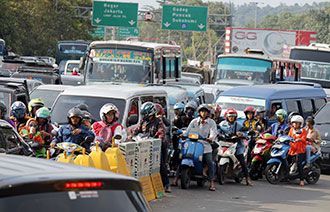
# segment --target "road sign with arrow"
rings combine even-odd
[[[163,5],[162,18],[162,29],[169,30],[176,30],[197,31],[205,31],[207,30],[208,8],[209,7],[191,6]]]
[[[114,2],[94,0],[93,3],[93,10],[92,25],[97,26],[107,26],[128,27],[137,27],[138,8],[138,4],[136,3],[130,3]]]

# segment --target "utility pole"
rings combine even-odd
[[[257,21],[258,11],[257,13],[258,8],[258,4],[265,4],[261,2],[250,2],[254,4],[255,4],[255,16],[254,20],[255,24],[254,23],[254,28],[257,28]]]

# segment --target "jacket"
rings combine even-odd
[[[293,156],[294,155],[301,154],[306,152],[307,138],[307,132],[305,128],[303,128],[301,129],[299,135],[297,131],[292,128],[291,128],[288,135],[294,139],[296,141],[291,143],[290,142],[290,146],[289,155]]]
[[[224,135],[225,138],[227,136],[225,135],[233,136],[231,135],[236,135],[237,132],[242,132],[243,128],[241,124],[236,121],[234,123],[230,123],[226,120],[225,120],[220,123],[220,134]],[[237,144],[236,153],[237,155],[244,154],[245,146],[242,139],[241,138]]]
[[[79,145],[84,141],[87,136],[94,138],[95,136],[93,132],[86,127],[82,125],[78,126],[80,127],[75,128],[71,125],[70,124],[62,126],[61,126],[58,132],[58,134],[53,140],[53,142],[57,143],[64,142],[70,142],[75,143]],[[81,131],[82,132],[76,135],[73,135],[72,132],[75,129],[80,129]]]

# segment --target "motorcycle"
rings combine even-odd
[[[203,186],[205,182],[205,180],[203,176],[203,159],[204,147],[202,143],[200,141],[204,139],[200,138],[198,134],[189,134],[188,138],[183,142],[181,152],[181,160],[182,158],[181,167],[181,187],[182,189],[186,189],[190,187],[190,183],[192,180],[197,181],[198,186]]]
[[[269,183],[273,184],[277,184],[288,176],[288,180],[293,180],[297,179],[299,175],[297,167],[297,163],[295,161],[287,166],[283,163],[287,163],[287,159],[290,146],[290,142],[294,142],[293,138],[286,136],[280,136],[276,141],[276,142],[271,149],[271,157],[267,164],[265,172],[266,178]],[[306,165],[306,161],[303,162],[304,169],[303,170],[304,179],[306,180],[308,184],[315,184],[319,180],[321,171],[317,161],[321,157],[320,153],[316,153],[311,156],[311,164],[308,168]]]
[[[276,139],[276,137],[268,133],[261,134],[261,135],[259,139],[258,138],[255,145],[251,153],[252,157],[250,169],[249,175],[250,174],[250,179],[255,180],[262,179],[263,173],[266,167],[268,161],[270,157],[270,150],[273,144]]]
[[[242,182],[244,176],[240,164],[235,155],[236,151],[237,143],[239,138],[236,136],[227,136],[219,142],[220,148],[219,146],[218,157],[219,157],[218,164],[218,168],[217,172],[218,180],[219,184],[223,185],[225,180],[225,178],[234,179],[236,183],[241,183],[241,180]]]
[[[181,137],[183,134],[183,130],[175,127],[173,127],[172,130],[173,139],[172,140],[172,147],[168,149],[168,160],[170,176],[175,176],[176,171],[178,168],[181,162],[180,158],[180,154],[182,147],[182,145],[183,141]]]

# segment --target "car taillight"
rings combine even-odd
[[[99,181],[82,181],[80,182],[69,182],[65,183],[64,188],[67,189],[74,189],[91,188],[101,188],[103,185],[103,183]]]

